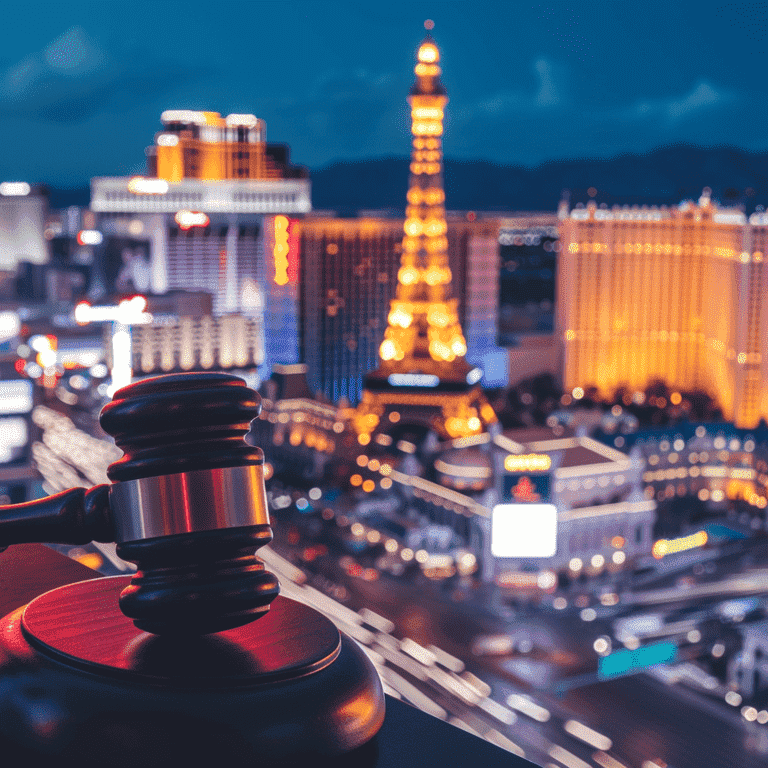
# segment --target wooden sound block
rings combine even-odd
[[[80,582],[49,591],[0,621],[0,736],[34,755],[76,759],[108,753],[107,764],[159,766],[188,754],[200,759],[206,755],[219,764],[248,759],[264,764],[343,754],[362,746],[376,734],[384,719],[384,696],[378,676],[364,652],[313,608],[278,596],[262,619],[218,634],[192,637],[159,637],[142,632],[119,611],[117,599],[130,577],[113,577]]]

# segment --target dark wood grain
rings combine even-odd
[[[174,719],[156,714],[168,708],[152,700],[158,686],[138,687],[146,717],[142,721],[135,705],[123,714],[114,705],[122,691],[118,680],[99,697],[109,677],[88,675],[65,676],[66,666],[44,666],[39,682],[50,676],[50,685],[42,685],[42,695],[53,700],[60,691],[71,708],[79,702],[83,709],[93,706],[93,720],[57,750],[55,743],[41,754],[35,741],[20,739],[18,725],[13,725],[8,718],[0,718],[0,732],[8,719],[9,732],[0,734],[0,750],[4,765],[22,765],[33,768],[72,764],[87,768],[137,768],[166,768],[169,764],[202,765],[258,765],[264,768],[291,768],[332,764],[339,768],[466,768],[479,764],[487,768],[535,768],[532,764],[388,696],[384,725],[372,740],[349,753],[331,758],[322,751],[330,746],[324,737],[332,723],[322,719],[308,743],[318,751],[311,758],[271,757],[264,750],[271,732],[259,731],[259,719],[240,699],[225,691],[191,697],[188,715]],[[95,577],[95,572],[41,545],[15,545],[0,555],[0,613],[8,613],[49,589]],[[310,684],[315,675],[275,686],[277,695],[263,705],[267,714],[284,706],[296,710],[296,720],[315,717],[318,713],[303,712],[302,705],[311,698]],[[18,670],[14,665],[0,671],[5,693],[16,691],[14,684]],[[215,730],[203,723],[206,716],[221,714]],[[319,678],[342,661],[343,651],[336,663],[317,674]],[[23,714],[24,697],[12,699]],[[298,686],[291,697],[285,685]],[[351,710],[348,706],[341,710],[345,717]],[[357,698],[355,709],[365,700]],[[250,739],[249,729],[257,731]]]
[[[244,626],[213,635],[169,638],[150,635],[139,630],[118,608],[118,596],[131,577],[118,576],[73,584],[49,592],[32,601],[24,610],[23,627],[28,640],[41,651],[93,672],[159,680],[176,685],[249,685],[292,678],[315,671],[332,662],[339,650],[340,636],[334,624],[316,611],[300,603],[278,597],[263,617]]]
[[[99,577],[98,573],[60,554],[41,544],[16,544],[0,554],[0,618],[27,603],[42,593],[62,585]]]

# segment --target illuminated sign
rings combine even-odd
[[[33,405],[33,386],[31,381],[21,379],[19,380],[12,380],[0,381],[0,414],[21,414],[31,412]],[[4,436],[0,430],[0,432],[0,439]]]
[[[274,282],[278,285],[286,285],[288,282],[288,269],[289,265],[288,256],[290,251],[289,236],[289,230],[290,220],[284,215],[274,217],[274,240],[273,253],[275,265],[275,271]]]
[[[491,518],[491,553],[496,558],[546,558],[554,556],[557,550],[557,510],[553,504],[499,504],[494,507]]]
[[[598,659],[598,677],[603,679],[615,677],[657,665],[672,662],[677,658],[677,646],[671,642],[660,642],[641,647],[634,650],[624,649],[620,650]]]
[[[25,182],[2,182],[0,185],[0,195],[7,196],[26,196],[30,194],[31,188],[29,184]]]
[[[182,230],[187,230],[193,227],[206,227],[210,222],[209,218],[205,213],[192,211],[183,210],[176,213],[175,218],[176,222]]]
[[[439,383],[439,377],[435,375],[425,374],[390,374],[387,380],[390,385],[397,386],[437,387]]]
[[[77,242],[81,245],[100,245],[103,241],[103,236],[101,232],[94,230],[81,230],[77,235]]]
[[[161,113],[161,122],[165,124],[172,123],[176,123],[189,124],[193,123],[202,125],[206,125],[206,117],[204,112],[193,110],[185,110],[166,110]]]
[[[17,337],[21,329],[21,322],[18,313],[14,311],[2,311],[0,314],[0,342],[9,340]]]
[[[545,454],[510,454],[505,457],[504,464],[505,471],[514,472],[547,471],[551,466],[551,457]]]
[[[129,180],[127,187],[129,192],[133,194],[166,194],[169,189],[168,182],[163,179],[139,177],[134,177]]]
[[[652,553],[655,559],[660,559],[668,555],[703,546],[708,542],[708,533],[702,530],[694,534],[670,540],[662,539],[655,542],[652,549]]]
[[[117,305],[93,306],[84,301],[77,304],[74,311],[75,320],[80,326],[93,322],[118,322],[126,325],[135,324],[145,324],[152,321],[152,315],[146,312],[147,302],[146,298],[142,296],[135,296],[130,299],[123,300]]]
[[[225,120],[226,125],[229,126],[243,127],[252,129],[258,126],[258,120],[255,115],[249,114],[234,114],[234,113],[227,116]]]
[[[0,418],[0,463],[6,463],[18,460],[24,457],[26,447],[28,440],[28,428],[27,421],[24,417],[16,416],[18,417]]]
[[[503,500],[521,503],[534,503],[549,499],[550,493],[550,479],[548,474],[542,475],[511,474],[503,476]]]
[[[467,384],[472,385],[480,381],[481,377],[482,379],[483,372],[479,367],[475,367],[467,374],[466,379]]]

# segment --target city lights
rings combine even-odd
[[[137,195],[165,195],[169,190],[168,182],[162,179],[152,178],[147,178],[138,176],[129,180],[127,189],[131,193]]]
[[[551,458],[546,454],[528,454],[520,455],[510,454],[505,457],[504,462],[504,469],[510,472],[533,471],[544,471],[550,469],[551,465]]]
[[[83,245],[100,245],[103,241],[103,236],[101,232],[94,230],[81,230],[76,237],[78,244]]]
[[[708,535],[706,531],[699,531],[699,532],[672,540],[662,539],[654,543],[652,553],[656,559],[660,559],[668,555],[682,552],[687,550],[704,546],[708,540]]]
[[[132,172],[92,179],[89,204],[42,180],[0,182],[0,268],[5,310],[0,311],[0,503],[109,482],[105,469],[121,452],[100,432],[99,415],[108,397],[137,379],[170,373],[187,382],[201,371],[233,373],[244,405],[237,429],[252,461],[263,462],[264,500],[274,531],[263,562],[279,578],[283,597],[316,609],[356,642],[376,670],[396,716],[400,698],[459,728],[538,764],[563,768],[698,768],[721,740],[734,764],[757,762],[768,741],[768,580],[763,541],[768,530],[768,340],[768,215],[759,146],[730,179],[701,147],[683,147],[688,163],[669,162],[662,179],[675,205],[658,207],[634,175],[655,161],[650,130],[722,133],[721,117],[748,102],[730,103],[725,85],[651,98],[598,110],[604,131],[562,120],[574,102],[551,45],[560,33],[529,61],[532,80],[507,65],[469,71],[488,51],[461,49],[461,34],[443,51],[428,35],[409,51],[413,85],[381,114],[369,113],[399,80],[370,74],[396,70],[359,59],[354,76],[322,77],[336,59],[286,84],[266,83],[261,110],[289,133],[277,143],[256,114],[170,108],[148,136],[143,171],[126,157],[115,166]],[[548,162],[547,132],[530,133],[545,116],[559,133],[571,131],[575,150],[641,125],[642,162],[621,157],[622,184],[608,176],[606,163]],[[298,73],[305,51],[267,25],[283,66],[225,67],[223,78]],[[513,170],[491,154],[480,164],[466,158],[527,134]],[[60,551],[106,572],[114,561],[78,543]],[[98,140],[124,143],[136,116],[129,110]],[[178,92],[194,106],[215,95],[215,79]],[[318,40],[337,58],[361,48],[337,43],[318,22]],[[698,201],[680,201],[674,190],[692,190],[700,172],[713,176]],[[219,95],[222,104],[250,110],[234,79]],[[193,408],[186,423],[218,438],[225,433]],[[67,85],[75,96],[94,90],[84,73]],[[441,68],[448,60],[457,91],[450,104]],[[551,179],[568,178],[559,208]],[[649,205],[609,206],[634,194]],[[375,147],[400,115],[400,133]],[[48,49],[26,60],[52,66]],[[389,158],[351,168],[356,156]],[[400,201],[389,193],[402,171]]]
[[[176,222],[182,230],[187,230],[196,227],[206,227],[210,222],[209,218],[205,213],[185,210],[177,212],[174,218]]]

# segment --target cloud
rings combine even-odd
[[[0,115],[25,117],[58,123],[75,123],[85,121],[94,114],[103,111],[125,111],[125,97],[147,100],[178,85],[210,74],[206,70],[161,60],[153,54],[134,48],[123,51],[118,55],[110,55],[79,26],[72,26],[41,50],[33,53],[0,71]]]
[[[511,111],[528,113],[544,111],[567,104],[570,100],[567,88],[568,72],[561,66],[543,57],[534,61],[531,66],[538,79],[538,87],[536,91],[527,91],[505,89],[482,99],[471,107],[460,112],[465,117],[474,113],[477,109],[493,115],[502,115]]]
[[[447,143],[447,154],[460,157],[500,157],[512,162],[534,164],[553,157],[606,156],[624,151],[646,151],[657,146],[680,141],[708,144],[729,140],[727,126],[733,124],[735,114],[745,112],[750,100],[743,94],[714,85],[705,78],[695,79],[689,89],[664,97],[625,99],[623,103],[608,105],[580,102],[573,98],[568,87],[569,73],[563,66],[543,57],[531,62],[538,79],[538,88],[527,90],[502,90],[482,97],[469,106],[457,111]]]
[[[556,81],[556,73],[555,68],[552,63],[547,60],[542,58],[535,62],[534,67],[539,77],[540,81],[539,89],[535,98],[536,105],[540,107],[549,107],[554,106],[560,103],[561,98]]]
[[[669,123],[676,123],[684,120],[715,107],[723,107],[736,101],[738,97],[734,92],[722,89],[720,91],[704,80],[700,80],[688,93],[655,100],[641,99],[628,108],[616,110],[616,116],[620,119],[632,121],[639,119],[662,119]]]

